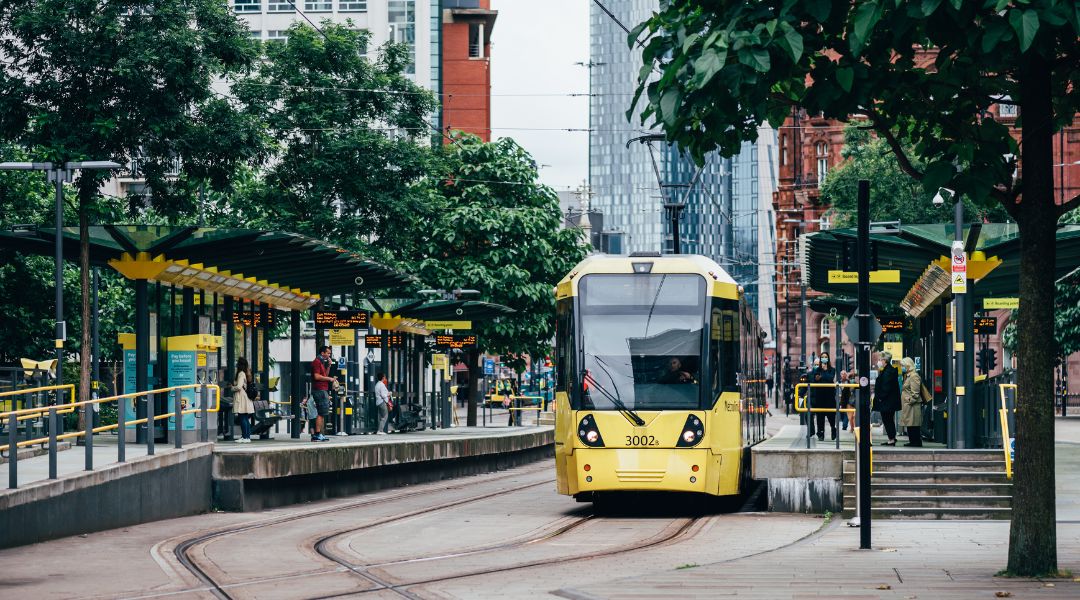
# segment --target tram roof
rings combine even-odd
[[[343,293],[368,293],[395,288],[416,281],[413,277],[367,259],[358,253],[318,240],[297,234],[267,230],[146,225],[109,225],[89,227],[90,263],[99,266],[111,266],[130,278],[140,278],[257,300],[279,308],[306,308],[318,302],[320,297]],[[27,229],[0,231],[0,247],[41,255],[54,254],[55,230],[47,226]],[[63,229],[63,252],[66,260],[76,260],[79,253],[79,229],[67,227]]]
[[[930,305],[951,298],[951,291],[933,283],[933,267],[950,254],[955,228],[952,224],[896,224],[883,227],[872,227],[870,237],[877,246],[878,270],[900,270],[899,283],[873,283],[870,287],[871,300],[883,304],[902,305],[908,313],[919,317]],[[1020,243],[1018,227],[1013,223],[977,223],[964,228],[964,239],[974,236],[974,251],[970,253],[968,294],[978,301],[988,297],[1011,297],[1019,295]],[[858,232],[853,228],[820,231],[806,236],[807,246],[804,261],[811,289],[835,295],[853,297],[857,291],[855,283],[829,283],[829,271],[842,270],[843,242],[856,240]],[[1080,267],[1080,225],[1064,225],[1057,228],[1056,261],[1045,266],[1057,280]],[[915,290],[922,300],[914,305],[909,295]]]

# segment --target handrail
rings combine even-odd
[[[186,384],[139,392],[117,395],[109,397],[69,403],[61,406],[70,407],[69,412],[79,406],[87,406],[137,397],[145,395],[153,395],[187,389],[199,389],[205,385],[208,390],[213,390],[215,397],[215,404],[213,408],[207,408],[205,412],[218,412],[220,405],[220,386],[208,384]],[[17,416],[30,411],[49,412],[50,407],[0,412],[0,418],[6,419],[13,415]],[[50,436],[28,440],[16,443],[16,448],[49,442],[54,438]],[[55,436],[55,440],[60,440],[80,437],[87,435],[85,430]],[[94,434],[120,428],[120,423],[103,426],[90,429]],[[125,419],[124,426],[143,424],[149,422],[149,417],[130,420]],[[176,416],[175,411],[159,415],[155,415],[152,420],[156,421]],[[202,407],[180,410],[181,415],[202,412]],[[10,444],[0,445],[0,451],[9,450]],[[70,383],[63,386],[51,386],[54,387],[67,387]],[[55,414],[62,414],[58,408]]]
[[[1006,383],[998,384],[1001,401],[1001,407],[999,410],[999,418],[1001,422],[1002,446],[1004,455],[1007,479],[1012,479],[1012,454],[1009,441],[1011,436],[1009,430],[1007,400],[1005,390],[1008,389],[1017,390],[1017,384]]]
[[[0,393],[0,398],[17,396],[56,390],[69,389],[69,402],[65,404],[51,405],[56,408],[56,414],[69,414],[74,411],[75,393],[75,384],[62,384],[57,385],[27,388]],[[0,416],[5,418],[11,414],[16,416],[16,421],[20,421],[38,418],[50,412],[50,406],[31,408],[0,412]]]
[[[796,412],[815,413],[834,413],[838,421],[841,412],[855,414],[855,408],[840,409],[840,389],[845,388],[859,388],[858,384],[834,382],[832,383],[797,383],[794,388]],[[814,408],[804,405],[809,396],[808,392],[801,408],[799,403],[800,389],[813,388],[829,388],[834,390],[834,400],[835,406],[831,408]],[[808,421],[806,429],[806,448],[811,448],[811,425]],[[838,451],[840,446],[839,435],[835,440],[835,447]],[[813,419],[813,414],[808,414],[806,420]]]

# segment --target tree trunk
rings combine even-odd
[[[1018,394],[1016,406],[1016,460],[1014,468],[1012,514],[1009,549],[1008,572],[1018,576],[1057,575],[1055,472],[1053,394],[1055,285],[1054,276],[1057,211],[1053,198],[1050,72],[1047,62],[1032,51],[1024,60],[1020,73],[1023,114],[1021,156],[1023,184],[1021,203],[1017,212],[1021,247],[1019,287],[1021,291],[1018,321]]]
[[[96,189],[96,179],[85,174],[80,177],[79,190],[80,266],[81,320],[80,368],[79,385],[79,401],[88,401],[90,397],[90,371],[92,344],[91,337],[89,243],[88,223],[89,219],[88,211]],[[83,405],[83,409],[78,412],[80,429],[85,431],[85,420],[91,413],[90,405]]]
[[[479,381],[483,375],[483,371],[478,365],[480,353],[476,348],[468,349],[467,355],[467,362],[469,369],[468,397],[467,406],[467,416],[466,425],[472,427],[477,426],[477,400],[479,393]]]

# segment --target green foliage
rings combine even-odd
[[[835,227],[854,227],[856,218],[857,182],[862,179],[871,180],[870,197],[870,217],[872,221],[900,221],[906,224],[952,222],[954,209],[952,200],[938,207],[932,204],[934,193],[926,191],[920,183],[902,170],[896,156],[885,141],[875,137],[856,123],[848,125],[844,132],[843,163],[829,172],[821,189],[822,201],[831,206]],[[984,207],[964,197],[966,218],[979,221],[1002,222],[1009,217],[1000,206]],[[912,159],[916,168],[922,168],[922,161]],[[908,155],[914,154],[909,146]]]
[[[796,105],[834,119],[847,120],[851,114],[865,114],[878,131],[909,142],[926,166],[919,172],[928,193],[944,185],[981,202],[1013,189],[1012,175],[1017,146],[1006,127],[984,116],[1004,94],[1022,106],[1029,91],[1019,80],[1022,58],[1034,54],[1050,62],[1054,128],[1071,121],[1080,104],[1080,90],[1075,85],[1080,53],[1080,22],[1075,3],[1065,0],[1036,0],[1014,4],[983,0],[900,2],[880,0],[852,0],[848,2],[772,0],[744,3],[703,3],[697,0],[674,0],[631,33],[630,42],[645,41],[644,61],[635,102],[646,100],[641,119],[661,126],[668,138],[700,159],[715,149],[727,157],[738,152],[741,142],[756,140],[758,124],[765,120],[778,127]],[[929,66],[925,48],[936,48],[936,58]]]
[[[397,252],[411,253],[431,218],[424,181],[433,167],[431,150],[417,142],[430,138],[429,114],[436,108],[433,96],[406,77],[407,49],[399,44],[383,45],[374,61],[364,57],[371,33],[323,21],[320,33],[304,23],[291,26],[287,43],[269,43],[264,46],[266,58],[255,72],[232,85],[249,118],[261,119],[276,144],[263,179],[246,185],[234,212],[252,226],[295,231],[390,261]]]
[[[586,252],[578,231],[562,229],[557,197],[551,189],[538,183],[536,162],[510,138],[487,144],[472,136],[460,135],[446,150],[451,172],[440,184],[432,203],[440,207],[422,246],[423,257],[416,262],[416,272],[425,283],[442,289],[479,289],[482,300],[507,305],[519,312],[508,318],[473,323],[483,350],[504,355],[503,360],[520,371],[524,368],[523,352],[539,357],[550,353],[549,343],[554,333],[554,286]]]

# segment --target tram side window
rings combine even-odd
[[[711,326],[709,347],[712,394],[714,402],[720,394],[725,391],[738,391],[737,375],[740,358],[740,322],[736,301],[714,299],[711,311]]]
[[[557,303],[556,340],[556,391],[566,391],[574,378],[571,375],[574,338],[572,311],[572,299],[561,299]]]

